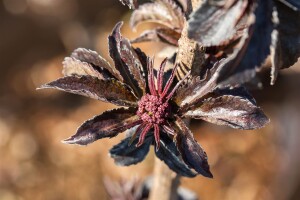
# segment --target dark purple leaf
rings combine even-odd
[[[108,137],[113,137],[122,132],[126,130],[139,124],[140,122],[139,117],[135,115],[136,109],[131,108],[125,109],[127,108],[120,108],[108,111],[107,111],[85,122],[80,126],[75,135],[74,135],[67,139],[63,141],[64,143],[71,144],[86,145],[100,139]]]
[[[109,37],[109,49],[110,55],[114,62],[115,66],[122,78],[122,81],[131,87],[137,96],[141,97],[143,93],[145,84],[144,79],[141,74],[143,67],[140,61],[138,56],[134,50],[131,46],[129,41],[127,39],[123,39],[120,33],[120,29],[123,23],[124,22],[119,22],[114,28],[112,33]]]
[[[266,59],[270,54],[271,39],[271,35],[274,29],[274,26],[272,20],[273,4],[271,0],[259,0],[255,12],[255,17],[250,15],[249,19],[252,23],[247,30],[247,33],[245,33],[234,53],[222,62],[221,65],[223,65],[222,69],[220,73],[221,75],[218,80],[220,86],[233,85],[238,85],[242,83],[246,82],[250,80],[255,76],[256,72],[261,66]]]
[[[71,58],[76,59],[83,62],[90,64],[95,70],[99,71],[99,73],[103,74],[106,76],[108,76],[118,78],[119,76],[120,75],[116,72],[115,71],[113,67],[111,67],[109,63],[96,52],[94,51],[82,48],[77,48],[79,49],[74,50],[71,55]]]
[[[131,165],[136,164],[144,160],[144,159],[148,153],[150,148],[150,146],[153,140],[152,134],[148,134],[148,137],[145,138],[144,142],[141,146],[137,147],[136,146],[139,140],[139,138],[137,135],[130,145],[131,139],[131,137],[128,137],[120,142],[120,143],[114,146],[110,151],[110,155],[114,160],[117,165],[123,166],[127,166]]]
[[[168,27],[172,29],[182,29],[184,22],[184,14],[180,8],[176,3],[171,0],[159,0],[161,1],[150,2],[152,3],[147,3],[142,5],[137,9],[133,11],[130,21],[130,25],[134,30],[139,24],[143,23],[148,22],[155,22],[163,25]]]
[[[248,130],[251,129],[257,129],[262,127],[270,121],[265,115],[261,109],[257,107],[253,98],[247,93],[241,89],[235,89],[229,90],[230,89],[222,91],[217,92],[209,97],[198,103],[195,107],[184,114],[185,117],[189,117],[193,118],[200,119],[219,125],[227,125],[234,128],[239,129],[244,129]]]
[[[295,11],[299,11],[300,9],[300,1],[298,0],[278,0],[276,1],[281,2],[290,8]],[[278,3],[276,2],[275,2],[276,4]]]
[[[161,136],[160,145],[160,146],[159,150],[155,152],[157,157],[168,165],[170,169],[171,169],[181,176],[191,177],[195,177],[196,175],[182,160],[180,154],[177,149],[174,142],[167,136],[166,136],[164,132]]]
[[[202,79],[198,76],[193,76],[189,79],[177,89],[177,91],[174,97],[174,100],[181,109],[182,110],[186,110],[191,106],[197,102],[205,95],[214,90],[217,86],[217,80],[219,76],[219,73],[222,69],[219,65],[218,61],[213,67],[212,69],[207,70],[207,72],[204,78]]]
[[[250,3],[246,0],[232,0],[228,1],[222,5],[218,5],[215,1],[205,0],[197,10],[192,13],[189,21],[188,22],[188,34],[190,38],[194,39],[204,46],[217,46],[232,38],[236,32],[236,28],[235,27],[244,14],[245,14],[246,10]]]
[[[175,136],[176,144],[177,147],[181,155],[184,162],[190,167],[194,169],[200,174],[201,174],[206,177],[212,178],[213,176],[211,172],[210,171],[207,159],[207,156],[205,152],[202,148],[197,142],[194,138],[192,133],[181,119],[177,117],[176,124],[178,128],[178,131]]]
[[[276,53],[279,58],[278,59],[280,62],[278,67],[281,69],[290,67],[291,66],[296,63],[300,55],[300,11],[294,11],[290,9],[286,6],[279,2],[276,2],[276,7],[278,12],[279,24],[277,29],[278,31],[278,43],[275,50],[275,55]],[[298,3],[298,7],[299,5],[300,3]]]
[[[85,96],[103,101],[112,103],[121,106],[133,106],[133,107],[137,106],[137,99],[126,85],[115,79],[101,80],[95,77],[89,76],[83,76],[79,77],[75,76],[69,76],[58,79],[54,81],[41,86],[40,89],[51,88]]]
[[[161,42],[167,43],[171,45],[177,46],[178,45],[178,41],[180,37],[180,33],[171,29],[165,28],[159,28],[152,30],[148,30],[144,32],[138,37],[130,41],[133,43],[148,42],[148,41]]]

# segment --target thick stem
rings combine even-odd
[[[180,177],[175,172],[171,171],[167,165],[157,158],[155,158],[154,177],[153,184],[153,188],[152,186],[151,191],[149,199],[152,200],[172,200],[177,199],[177,191],[180,181]]]

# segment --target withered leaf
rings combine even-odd
[[[104,68],[96,67],[93,65],[86,62],[81,61],[76,59],[77,58],[70,57],[66,57],[63,62],[63,72],[64,76],[72,76],[76,75],[78,76],[87,75],[96,77],[99,79],[103,79],[114,78],[114,77],[109,71]]]
[[[121,106],[133,106],[133,107],[137,106],[137,100],[128,87],[124,84],[117,80],[113,79],[102,80],[95,77],[89,76],[83,76],[79,77],[75,76],[67,76],[41,86],[40,89],[51,88],[60,90],[71,93],[77,94],[96,99],[103,101],[109,102]]]
[[[232,38],[237,31],[235,27],[241,19],[246,12],[249,2],[248,0],[234,0],[228,1],[223,5],[218,5],[215,1],[205,0],[197,10],[192,13],[190,18],[188,22],[188,36],[193,39],[197,41],[201,44],[205,46],[217,46]],[[228,6],[228,3],[233,4]]]
[[[162,134],[161,137],[159,150],[155,152],[157,157],[168,165],[170,169],[171,169],[181,176],[191,177],[195,177],[196,175],[196,173],[191,170],[182,160],[180,154],[177,149],[174,143],[169,137],[165,136],[165,134]]]
[[[136,109],[130,108],[117,108],[119,109],[110,110],[103,113],[85,122],[80,126],[75,135],[74,135],[67,139],[63,141],[64,143],[71,144],[86,145],[95,141],[102,138],[111,137],[109,138],[116,136],[117,134],[137,125],[140,123],[139,118],[135,114]]]
[[[138,142],[139,138],[137,137],[135,138],[131,144],[130,145],[131,137],[127,137],[127,138],[123,140],[118,144],[113,147],[110,151],[110,155],[114,160],[117,165],[123,166],[127,166],[131,165],[136,164],[144,160],[144,159],[148,153],[150,148],[150,146],[153,140],[153,137],[146,137],[144,142],[141,146],[135,147]],[[149,132],[148,135],[152,135]]]
[[[179,118],[177,116],[176,123],[178,130],[175,136],[176,145],[185,163],[190,167],[194,169],[200,174],[201,174],[206,177],[212,178],[213,176],[211,172],[210,171],[207,159],[207,156],[205,152],[202,148],[197,142],[194,138],[192,133],[191,132],[186,126],[184,122]]]
[[[143,91],[145,91],[145,81],[141,73],[143,68],[138,56],[127,39],[123,39],[121,34],[120,29],[123,23],[124,22],[118,22],[114,28],[112,33],[109,37],[109,49],[110,55],[114,62],[115,66],[119,73],[122,77],[122,81],[131,87],[134,91],[137,96],[140,97],[143,95]]]
[[[139,24],[143,23],[148,22],[155,22],[163,25],[168,27],[172,29],[182,28],[183,27],[184,19],[184,14],[180,8],[176,3],[171,0],[160,0],[158,1],[153,2],[149,3],[146,3],[142,5],[132,13],[130,21],[130,25],[134,30]]]
[[[71,57],[83,62],[85,62],[93,66],[93,68],[97,70],[101,73],[107,73],[106,70],[116,78],[120,77],[119,76],[119,74],[115,72],[115,71],[111,65],[95,51],[83,48],[78,48],[72,52]]]
[[[205,99],[192,109],[191,109],[184,114],[185,117],[189,117],[197,119],[201,119],[218,125],[226,125],[238,129],[244,129],[248,130],[253,129],[257,129],[263,127],[269,120],[260,108],[256,106],[254,99],[250,95],[244,91],[240,89],[234,89],[230,90],[226,90],[219,93],[215,92],[215,94]]]
[[[253,16],[249,17],[249,21],[252,21],[250,26],[245,31],[245,33],[234,53],[222,62],[221,65],[224,65],[220,73],[221,74],[218,80],[220,86],[233,85],[237,85],[241,84],[250,80],[255,76],[256,72],[261,66],[266,59],[270,54],[271,39],[271,35],[274,29],[274,25],[272,21],[273,6],[273,2],[270,0],[259,0],[255,12],[255,17]]]

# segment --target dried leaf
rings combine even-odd
[[[96,99],[103,101],[108,102],[121,106],[133,106],[133,107],[137,106],[137,100],[128,87],[124,84],[117,80],[113,79],[101,80],[95,77],[89,76],[83,76],[79,77],[75,76],[67,76],[41,86],[40,89],[51,88],[60,90],[71,93],[77,94]]]
[[[197,41],[201,44],[205,46],[217,46],[231,39],[237,31],[235,27],[241,19],[245,14],[248,7],[250,3],[246,0],[234,0],[228,1],[223,5],[218,5],[215,1],[205,0],[197,10],[192,13],[190,18],[188,22],[188,36],[193,39]],[[233,5],[227,5],[231,3]]]
[[[181,176],[190,177],[195,177],[196,175],[182,160],[180,155],[174,143],[169,137],[164,134],[162,134],[161,137],[159,150],[155,152],[157,157],[167,164],[168,165],[170,169],[171,169]]]
[[[85,122],[80,126],[75,135],[74,135],[67,139],[63,141],[64,143],[71,144],[86,145],[95,141],[102,138],[110,137],[110,138],[115,136],[119,133],[124,131],[139,124],[140,122],[139,118],[135,114],[135,109],[131,108],[125,109],[127,108],[120,108],[108,111],[107,111]]]
[[[177,132],[175,137],[176,143],[176,145],[185,163],[190,167],[194,169],[200,174],[206,177],[212,178],[213,176],[211,172],[210,171],[207,159],[207,156],[205,152],[202,148],[197,142],[194,138],[191,132],[181,119],[177,117],[176,122],[176,124],[178,128],[178,132]]]
[[[195,107],[184,114],[185,117],[200,119],[219,125],[226,125],[238,129],[247,129],[245,130],[262,128],[269,120],[265,115],[261,109],[257,107],[253,98],[247,93],[241,89],[235,89],[231,90],[228,90],[216,92],[215,94],[205,99]]]
[[[136,164],[144,160],[144,159],[148,153],[150,148],[150,146],[153,140],[152,134],[147,133],[148,137],[146,137],[144,142],[141,146],[137,147],[135,146],[138,142],[139,138],[137,137],[135,138],[131,144],[130,145],[131,137],[128,137],[120,142],[120,143],[114,146],[110,151],[110,156],[114,159],[115,163],[116,164],[120,166],[127,166],[131,165]],[[150,138],[149,134],[150,135],[152,136]]]
[[[148,22],[155,22],[163,25],[168,27],[172,29],[182,29],[184,21],[185,21],[184,14],[178,5],[171,0],[159,0],[161,1],[150,2],[152,3],[147,3],[142,5],[132,13],[130,21],[130,25],[134,30],[139,24],[143,23]]]
[[[140,61],[138,56],[132,47],[127,39],[123,39],[120,33],[120,29],[123,23],[124,22],[119,22],[114,28],[112,33],[109,37],[109,49],[110,55],[114,62],[115,66],[119,73],[122,77],[122,81],[131,87],[137,96],[140,97],[143,95],[143,91],[145,91],[145,81],[142,77],[142,71],[143,67]]]

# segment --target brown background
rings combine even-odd
[[[59,142],[73,134],[83,121],[114,106],[78,96],[50,90],[36,91],[35,88],[44,83],[55,79],[61,76],[61,63],[64,57],[69,55],[72,50],[78,47],[94,49],[107,58],[107,37],[115,23],[121,20],[126,21],[122,33],[132,39],[136,33],[132,33],[128,26],[130,11],[116,0],[0,0],[0,174],[0,200],[22,200],[33,199],[41,200],[72,199],[108,199],[103,186],[103,177],[108,176],[115,180],[137,177],[143,180],[150,175],[153,167],[153,149],[143,163],[130,167],[116,167],[108,154],[108,150],[122,138],[122,134],[113,140],[105,139],[84,147],[65,145]],[[215,178],[209,179],[199,176],[193,179],[182,178],[183,186],[197,193],[200,198],[206,200],[246,200],[267,199],[291,200],[300,198],[300,158],[299,154],[300,138],[300,95],[299,90],[300,82],[299,65],[281,73],[275,86],[269,86],[268,73],[263,74],[265,86],[264,90],[254,91],[254,95],[260,105],[271,119],[271,123],[262,129],[253,131],[240,131],[196,121],[192,121],[192,128],[196,138],[206,150]],[[164,45],[157,43],[139,45],[141,48],[151,55],[156,54]]]

